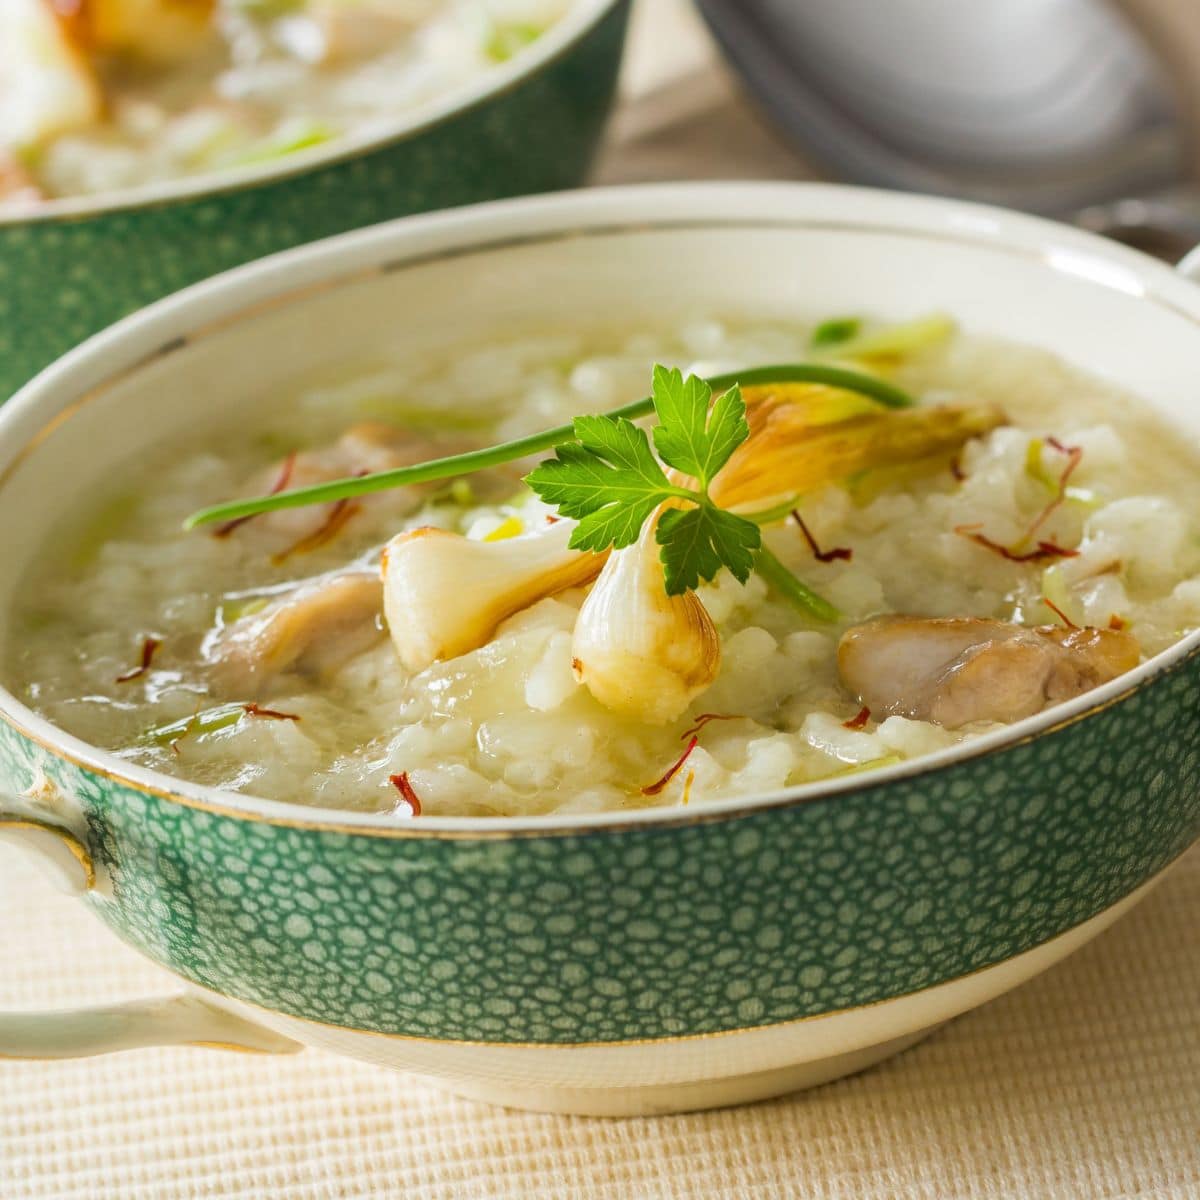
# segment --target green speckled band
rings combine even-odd
[[[914,992],[1001,961],[1055,937],[1122,899],[1180,854],[1200,833],[1200,656],[1191,656],[1110,706],[1031,741],[963,760],[908,779],[871,784],[837,796],[706,820],[700,807],[682,823],[515,837],[393,837],[276,825],[183,806],[78,767],[0,722],[0,782],[22,791],[43,773],[85,807],[93,852],[112,877],[113,899],[95,901],[100,915],[132,945],[188,979],[233,997],[318,1022],[411,1037],[514,1043],[606,1042],[704,1034],[793,1020]]]
[[[0,223],[0,401],[58,356],[113,321],[181,287],[276,251],[408,213],[578,185],[585,175],[610,106],[628,15],[628,0],[622,0],[566,51],[501,93],[412,135],[363,155],[261,186],[247,186],[194,199],[73,219]]]

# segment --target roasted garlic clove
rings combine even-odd
[[[584,603],[575,628],[572,651],[575,674],[601,704],[615,712],[655,724],[667,723],[683,713],[692,699],[714,682],[720,667],[720,638],[710,615],[693,591],[672,597],[665,592],[664,574],[655,537],[657,516],[646,523],[636,544],[613,552]]]
[[[456,657],[485,645],[501,621],[543,598],[590,581],[601,569],[605,556],[570,549],[567,545],[574,523],[560,520],[539,533],[495,541],[478,541],[436,528],[422,528],[398,535],[383,549],[384,613],[393,642],[405,667],[416,672],[438,661]]]

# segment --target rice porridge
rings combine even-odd
[[[1103,683],[1200,625],[1200,470],[1195,447],[1134,400],[1043,352],[918,323],[910,337],[849,323],[747,323],[715,316],[663,330],[555,332],[354,370],[257,408],[253,435],[206,434],[133,461],[88,521],[62,528],[25,590],[6,672],[19,696],[64,729],[140,765],[216,787],[334,809],[481,816],[593,812],[748,796],[924,755]],[[818,360],[850,367],[917,397],[917,408],[891,411],[821,383],[742,385],[749,434],[711,483],[718,504],[756,519],[764,548],[744,584],[728,568],[674,595],[663,592],[661,559],[687,499],[664,502],[624,549],[581,551],[567,545],[577,524],[521,480],[545,453],[478,472],[180,531],[183,518],[204,504],[425,463],[607,410],[647,394],[654,362],[710,378],[759,364]]]

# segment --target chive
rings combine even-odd
[[[815,383],[861,394],[889,409],[908,408],[916,405],[916,400],[901,388],[877,376],[843,367],[811,363],[802,363],[750,368],[711,378],[708,382],[714,391],[722,391],[735,384],[746,387],[775,383],[799,382]],[[651,410],[650,401],[643,401],[648,414]]]
[[[316,122],[302,121],[289,123],[271,135],[250,145],[247,149],[229,159],[226,165],[245,166],[268,162],[326,142],[336,136],[333,130]]]
[[[833,779],[874,770],[904,762],[903,756],[896,754],[889,754],[844,768],[822,778]]]
[[[752,512],[743,512],[737,514],[761,527],[786,520],[796,508],[802,496],[798,493],[784,501],[769,508]]]
[[[861,358],[906,356],[946,340],[956,331],[955,321],[945,314],[934,313],[910,322],[887,326],[855,336],[832,347],[838,357]]]
[[[764,545],[758,551],[754,568],[767,582],[804,615],[825,622],[835,622],[842,616],[836,608],[800,580]]]
[[[573,424],[566,424],[492,447],[368,475],[351,477],[265,496],[227,502],[199,510],[186,519],[183,526],[186,531],[214,521],[225,521],[274,510],[331,502],[403,486],[466,475],[508,463],[574,440]],[[841,367],[806,363],[750,368],[713,377],[708,382],[714,391],[723,391],[736,384],[744,386],[790,382],[816,383],[860,393],[888,408],[912,407],[916,401],[905,391],[878,377]],[[607,416],[637,419],[653,413],[653,401],[647,397],[610,411]]]
[[[1058,479],[1050,477],[1044,466],[1042,459],[1042,454],[1045,443],[1044,439],[1034,437],[1027,445],[1024,467],[1026,475],[1043,485],[1051,492],[1058,492]]]
[[[440,488],[426,499],[426,504],[430,506],[438,506],[452,504],[461,507],[468,507],[476,502],[476,496],[469,480],[458,478]]]
[[[212,732],[235,725],[245,713],[245,705],[241,703],[232,703],[217,706],[169,723],[151,728],[141,735],[141,740],[160,745],[169,745],[171,741],[186,734]]]
[[[269,595],[254,595],[247,597],[230,598],[217,605],[217,620],[222,625],[227,625],[246,617],[259,613],[268,607],[273,597]]]
[[[528,23],[495,24],[484,44],[484,54],[494,62],[506,62],[537,39],[544,32],[539,26]]]
[[[851,340],[859,333],[863,322],[857,318],[848,317],[829,319],[819,324],[812,333],[809,345],[814,350],[833,346]]]

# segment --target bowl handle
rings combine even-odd
[[[0,1059],[56,1059],[82,1057],[150,1046],[188,1045],[268,1053],[294,1053],[303,1048],[300,1044],[210,1004],[201,997],[182,992],[175,995],[87,1009],[40,1012],[0,1012]],[[77,896],[103,890],[94,861],[84,841],[63,824],[23,798],[0,795],[0,838],[15,845],[39,863],[60,889]]]

